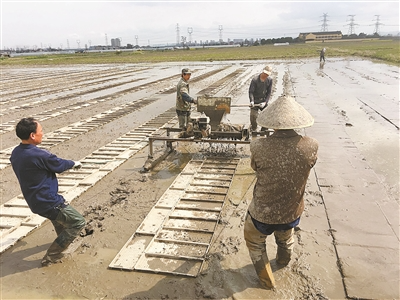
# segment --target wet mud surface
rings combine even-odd
[[[281,268],[275,261],[276,247],[272,236],[267,241],[267,250],[277,284],[277,290],[264,290],[260,286],[244,242],[243,225],[256,177],[250,166],[248,145],[217,145],[186,143],[176,143],[174,151],[149,172],[142,172],[148,156],[147,146],[71,202],[85,217],[88,224],[76,243],[76,250],[61,263],[44,268],[40,266],[41,259],[55,236],[51,223],[47,222],[0,255],[1,299],[308,299],[399,299],[399,68],[363,59],[329,59],[321,66],[318,60],[218,62],[179,64],[109,65],[89,66],[2,68],[1,149],[7,149],[18,145],[13,126],[21,117],[34,116],[42,123],[45,136],[62,128],[125,105],[143,103],[136,109],[121,109],[112,117],[71,138],[48,147],[55,155],[74,160],[79,160],[174,106],[176,86],[181,68],[189,66],[193,71],[189,93],[195,97],[203,95],[231,97],[233,104],[248,104],[248,85],[252,76],[260,72],[267,63],[272,65],[274,82],[272,100],[285,93],[294,96],[315,118],[315,125],[299,132],[316,138],[320,144],[319,159],[310,176],[305,196],[306,208],[296,232],[294,256],[287,267]],[[205,261],[197,278],[132,271],[124,271],[107,268],[109,264],[132,235],[161,196],[191,159],[205,157],[236,157],[241,159]],[[1,170],[1,205],[20,194],[18,183],[10,166]],[[222,121],[239,126],[249,123],[249,108],[237,106]],[[154,152],[161,153],[166,149],[162,143],[156,143]]]

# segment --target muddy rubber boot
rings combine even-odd
[[[182,115],[178,115],[179,128],[183,131],[187,130],[186,129],[185,125],[186,123],[186,116]]]
[[[182,131],[178,134],[178,138],[186,138],[187,136],[187,135],[186,131]]]
[[[194,135],[194,130],[193,125],[192,123],[188,123],[188,125],[186,131],[186,137],[193,137]]]
[[[278,246],[276,257],[276,262],[281,265],[288,265],[291,259],[291,254],[292,250],[290,249],[286,249]]]
[[[264,288],[271,289],[275,288],[275,281],[270,264],[270,263],[266,254],[267,253],[263,253],[262,256],[261,260],[254,262],[253,263],[254,266],[257,274],[261,283],[261,284]]]
[[[63,254],[62,252],[68,247],[62,247],[57,244],[59,243],[53,242],[47,251],[41,262],[42,266],[48,266],[55,263],[59,263],[62,262]]]

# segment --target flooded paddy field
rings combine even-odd
[[[399,299],[399,68],[360,59],[334,58],[321,65],[317,60],[253,61],[102,65],[82,65],[59,67],[3,67],[1,79],[1,153],[0,160],[2,209],[20,196],[21,191],[8,161],[9,153],[20,142],[15,135],[15,125],[22,117],[33,116],[42,123],[44,131],[43,146],[62,158],[82,161],[86,171],[99,175],[92,181],[76,175],[72,186],[66,175],[60,181],[60,189],[67,194],[74,207],[83,213],[90,226],[77,243],[77,248],[63,263],[41,268],[40,261],[56,234],[51,223],[45,222],[5,249],[1,255],[1,299],[355,299]],[[175,143],[175,150],[149,172],[142,172],[148,156],[147,136],[162,133],[162,125],[177,126],[174,110],[176,87],[182,68],[188,67],[193,71],[190,83],[191,97],[207,96],[231,97],[233,106],[222,122],[238,125],[249,124],[248,89],[251,78],[262,70],[266,64],[272,65],[274,83],[271,101],[283,94],[291,95],[315,117],[315,125],[299,132],[316,138],[320,145],[317,164],[311,172],[305,196],[306,208],[296,233],[294,256],[287,267],[279,269],[275,261],[276,248],[272,236],[266,242],[277,285],[277,290],[264,290],[260,286],[244,242],[243,233],[244,218],[251,199],[256,176],[250,167],[249,145],[211,145],[204,143]],[[146,218],[162,195],[167,191],[191,160],[206,158],[235,158],[239,161],[208,250],[207,257],[196,277],[114,269],[108,266]],[[103,169],[101,160],[111,149],[124,153]],[[11,231],[2,227],[2,245]],[[155,144],[155,151],[163,152],[165,145],[159,142]]]

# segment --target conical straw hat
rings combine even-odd
[[[261,126],[266,128],[275,129],[294,129],[308,127],[313,125],[314,120],[310,113],[306,111],[304,107],[297,103],[293,97],[289,96],[283,95],[273,102],[266,107],[259,115],[257,119],[257,123]]]

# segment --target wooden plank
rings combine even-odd
[[[22,217],[27,217],[31,215],[33,215],[32,214],[31,210],[27,207],[17,207],[1,206],[0,209],[0,216]]]
[[[28,207],[28,205],[23,197],[22,198],[18,198],[16,197],[10,200],[5,203],[4,202],[4,206],[23,207]]]
[[[209,211],[220,212],[222,208],[222,203],[220,202],[201,201],[195,200],[183,200],[181,199],[174,208],[180,209],[184,209],[191,210],[189,209],[196,210],[200,210]]]
[[[153,235],[157,232],[161,225],[169,214],[170,214],[171,210],[172,209],[166,208],[161,208],[153,207],[148,214],[136,231],[139,234],[148,234]]]
[[[147,257],[144,253],[139,259],[134,268],[135,270],[150,271],[157,273],[161,273],[178,275],[185,276],[196,277],[202,266],[202,261],[179,259],[166,258],[152,257]]]
[[[198,192],[214,194],[225,195],[227,194],[228,190],[229,187],[225,187],[219,188],[221,187],[203,186],[193,186],[191,185],[186,188],[186,192]]]
[[[21,226],[20,226],[10,233],[0,239],[0,253],[4,252],[6,250],[12,246],[18,241],[29,234],[32,231],[37,227]]]
[[[134,234],[127,242],[122,248],[117,255],[109,265],[110,268],[124,269],[129,270],[134,270],[134,267],[137,262],[150,242],[153,236],[150,236]]]
[[[174,207],[179,200],[185,193],[185,191],[183,190],[181,191],[177,190],[173,190],[167,189],[158,201],[157,200],[156,207],[170,208]]]
[[[193,219],[202,220],[218,220],[218,216],[219,214],[214,212],[198,211],[192,211],[175,209],[170,215],[170,219],[173,218]]]
[[[187,187],[192,180],[193,179],[193,175],[189,174],[187,175],[183,174],[178,176],[171,185],[170,188],[174,189],[178,189],[183,190]]]

